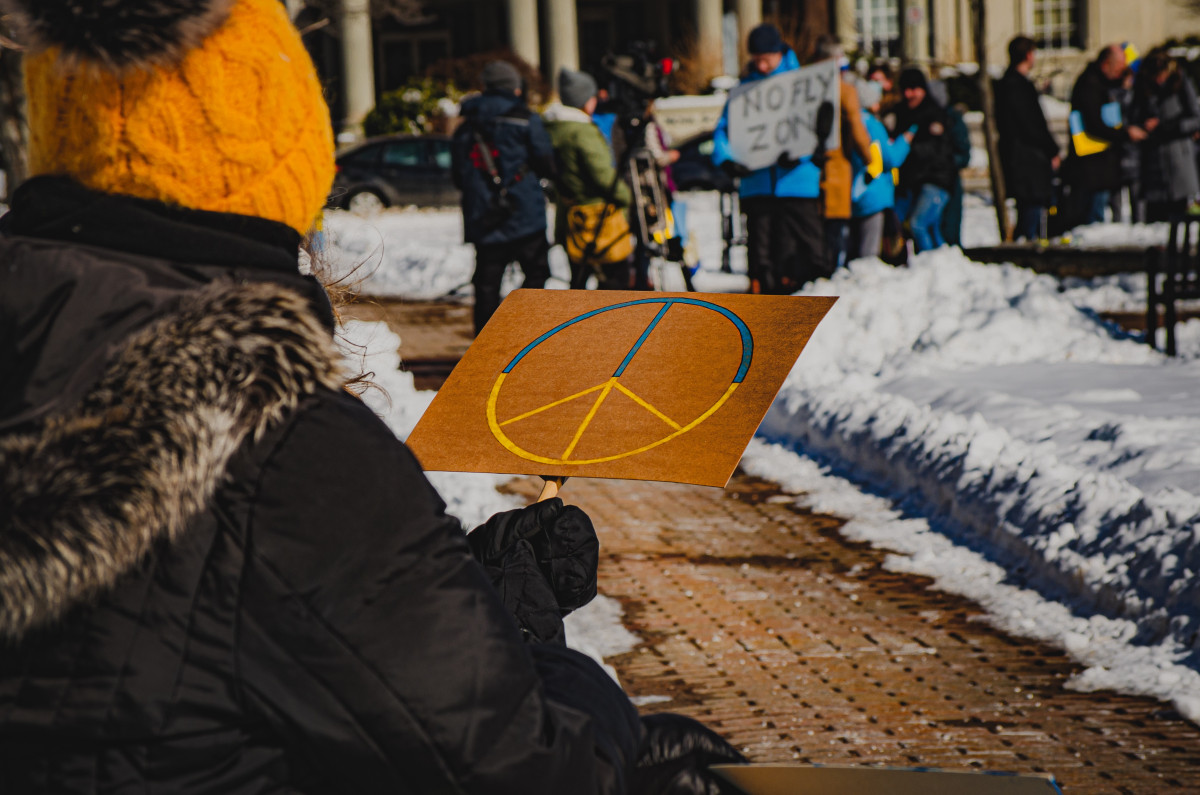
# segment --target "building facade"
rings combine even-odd
[[[837,34],[849,52],[891,57],[936,68],[975,62],[971,20],[972,0],[349,0],[313,2],[284,0],[302,29],[311,28],[305,37],[329,89],[335,117],[352,127],[384,92],[398,87],[442,60],[509,49],[551,79],[561,67],[595,70],[605,52],[621,52],[635,42],[651,42],[659,54],[701,56],[712,75],[739,70],[746,31],[764,20],[777,21],[786,32],[821,30]],[[1087,60],[1107,42],[1130,42],[1142,53],[1168,39],[1200,35],[1200,19],[1175,0],[985,0],[988,56],[992,67],[1004,65],[1007,42],[1018,33],[1032,36],[1042,48],[1038,77],[1052,81],[1057,93],[1064,93]],[[416,18],[388,9],[419,7]],[[330,8],[338,9],[331,24],[320,24]]]

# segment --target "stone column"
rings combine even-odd
[[[343,124],[343,134],[361,137],[363,117],[375,106],[374,55],[369,0],[343,0],[341,22],[342,38],[343,82],[346,107],[346,114]]]
[[[721,64],[723,47],[722,37],[723,4],[722,0],[695,0],[699,52],[712,59],[715,64]]]
[[[736,12],[738,16],[739,37],[738,46],[739,55],[745,55],[746,42],[749,32],[758,25],[762,23],[762,0],[737,0],[736,7]],[[740,56],[738,60],[740,64],[744,59]]]
[[[549,45],[547,73],[553,91],[557,93],[558,75],[561,68],[579,70],[578,27],[576,9],[576,0],[546,0],[546,16],[547,28],[546,35]]]
[[[537,0],[508,0],[508,20],[510,45],[514,53],[536,68],[540,63],[537,9]]]
[[[906,0],[903,4],[903,54],[906,61],[915,62],[927,65],[930,56],[929,49],[929,7],[928,0]]]
[[[834,27],[834,31],[845,52],[850,52],[856,49],[858,37],[855,0],[836,0]]]

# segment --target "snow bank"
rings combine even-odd
[[[859,261],[805,293],[842,296],[828,318],[821,324],[760,429],[760,435],[812,455],[929,518],[937,528],[1003,566],[1012,577],[1086,614],[1126,621],[1119,640],[1160,647],[1176,661],[1200,651],[1200,454],[1200,420],[1189,396],[1200,372],[1200,363],[1171,362],[1131,339],[1120,339],[1060,294],[1057,281],[1009,266],[973,264],[954,249],[918,256],[908,269],[893,269],[876,260]]]

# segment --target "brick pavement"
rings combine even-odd
[[[884,553],[840,538],[837,518],[799,510],[773,485],[737,475],[727,491],[670,484],[574,479],[562,494],[595,519],[602,540],[601,591],[624,604],[627,624],[645,641],[635,651],[611,660],[643,711],[672,710],[695,716],[718,729],[758,761],[926,766],[1054,773],[1065,793],[1200,793],[1200,730],[1160,702],[1108,693],[1075,693],[1062,686],[1080,668],[1052,647],[1007,636],[983,622],[981,609],[971,601],[929,589],[930,579],[883,570]],[[427,363],[431,388],[470,340],[470,313],[460,304],[382,303],[348,308],[347,315],[388,321],[404,342],[401,352],[412,367]],[[532,499],[541,482],[522,478],[510,488]]]
[[[971,601],[929,589],[929,579],[883,570],[884,553],[840,538],[837,519],[799,510],[774,485],[737,476],[728,491],[668,484],[573,479],[562,495],[592,515],[602,541],[601,592],[624,604],[627,623],[645,642],[634,652],[612,659],[627,691],[642,703],[642,711],[671,710],[695,716],[722,732],[756,761],[922,766],[1053,773],[1066,793],[1200,793],[1200,730],[1160,702],[1108,693],[1075,693],[1062,685],[1079,667],[1054,648],[1008,636],[983,623],[981,610]],[[531,479],[513,485],[514,490],[532,497],[540,483]]]

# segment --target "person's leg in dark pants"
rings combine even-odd
[[[1106,219],[1106,211],[1108,207],[1110,195],[1110,191],[1096,191],[1091,194],[1087,209],[1088,213],[1086,223],[1104,223]]]
[[[1041,238],[1041,224],[1043,215],[1047,209],[1041,206],[1017,201],[1017,217],[1013,235],[1014,240],[1024,240],[1035,241]]]
[[[750,292],[757,293],[770,294],[775,291],[776,283],[773,267],[771,246],[773,237],[774,205],[775,200],[771,197],[759,196],[741,199],[741,208],[746,217],[747,257]]]
[[[780,264],[791,277],[788,284],[781,286],[781,291],[789,293],[796,291],[809,282],[830,276],[833,270],[826,244],[825,226],[821,211],[820,200],[815,198],[781,198],[776,200],[779,204],[779,231],[777,239],[777,257]]]
[[[1188,204],[1187,200],[1176,200],[1172,201],[1145,202],[1145,223],[1167,222],[1180,218],[1186,214]]]
[[[916,250],[920,252],[936,249],[945,244],[941,234],[941,221],[943,212],[949,197],[949,192],[933,184],[927,183],[921,186],[912,209],[911,227]]]
[[[638,290],[652,290],[653,286],[650,279],[649,272],[652,258],[648,249],[639,243],[636,247],[634,252],[633,279],[633,289]]]
[[[546,282],[551,276],[548,260],[549,243],[543,230],[514,242],[515,258],[519,264],[524,275],[522,287],[534,289],[543,288]]]
[[[571,276],[570,289],[586,289],[588,277],[594,273],[592,268],[586,264],[574,261],[569,261],[571,272]]]
[[[500,302],[501,281],[508,264],[513,260],[513,248],[508,242],[494,244],[476,244],[476,266],[472,281],[474,288],[474,303],[473,312],[475,335],[479,333],[498,307]]]
[[[615,263],[607,263],[602,266],[606,278],[597,286],[603,290],[630,290],[633,282],[633,266],[632,257]]]
[[[872,257],[877,257],[881,255],[885,221],[885,211],[880,211],[868,216],[855,218],[851,222],[851,242],[848,256],[854,259]]]
[[[847,263],[850,239],[850,221],[845,219],[826,219],[825,223],[826,243],[826,253],[833,270],[843,267]]]

